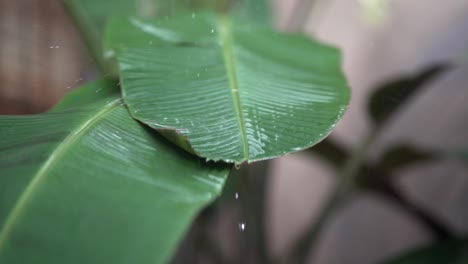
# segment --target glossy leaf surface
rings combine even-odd
[[[77,90],[49,113],[31,116],[1,116],[0,122],[0,263],[43,264],[100,263],[164,263],[168,261],[196,213],[214,199],[221,191],[229,170],[224,164],[208,164],[168,143],[152,130],[132,119],[127,110],[122,104],[115,83],[100,82]]]
[[[118,56],[124,99],[134,117],[160,131],[172,131],[187,140],[197,154],[208,159],[234,162],[253,161],[271,158],[312,146],[326,137],[343,115],[349,101],[350,92],[340,68],[340,55],[337,49],[321,44],[303,36],[278,33],[265,27],[255,26],[208,13],[202,13],[165,20],[153,21],[136,18],[116,18],[110,22],[105,44],[109,48],[114,47],[120,51]]]
[[[448,240],[450,241],[445,241],[423,248],[416,250],[394,260],[384,263],[387,264],[463,264],[468,263],[468,241],[464,240]]]
[[[180,12],[196,12],[195,10],[201,8],[215,8],[221,6],[227,6],[228,0],[224,4],[219,0],[120,0],[63,0],[63,1],[69,12],[73,17],[90,51],[102,69],[108,74],[114,74],[115,69],[112,60],[108,60],[113,54],[105,54],[102,45],[105,25],[107,24],[109,18],[113,16],[140,16],[148,18],[156,18],[169,17]],[[270,9],[268,4],[268,0],[240,0],[235,3],[233,12],[243,17],[265,23],[269,22]]]

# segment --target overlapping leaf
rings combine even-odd
[[[67,98],[50,113],[31,116],[0,116],[0,263],[44,264],[99,263],[164,263],[170,257],[195,214],[221,191],[229,169],[223,165],[208,164],[168,143],[153,131],[131,118],[122,103],[114,83],[100,83],[80,89]]]
[[[180,12],[186,11],[195,12],[196,9],[205,8],[215,9],[224,6],[229,6],[229,0],[158,0],[115,0],[111,1],[105,0],[63,0],[65,5],[73,17],[91,53],[101,69],[107,75],[115,75],[116,73],[114,62],[111,60],[113,53],[105,54],[102,48],[104,29],[109,18],[113,16],[140,16],[148,18],[167,18]],[[235,3],[233,12],[238,14],[244,18],[253,20],[264,23],[269,23],[269,9],[268,0],[240,0]]]
[[[350,92],[340,68],[340,56],[337,49],[321,44],[302,36],[277,33],[266,28],[243,23],[208,13],[199,13],[167,20],[153,21],[134,17],[114,19],[109,25],[105,45],[120,50],[118,55],[124,99],[134,117],[166,134],[175,133],[185,140],[198,155],[209,159],[233,162],[253,161],[271,158],[312,146],[324,138],[341,118],[348,104]]]

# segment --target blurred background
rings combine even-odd
[[[352,88],[352,99],[347,113],[330,137],[350,151],[360,144],[369,133],[371,124],[367,110],[368,97],[379,83],[404,75],[411,75],[436,62],[456,62],[458,66],[441,75],[403,106],[385,126],[370,149],[368,157],[369,163],[375,162],[392,146],[402,143],[438,151],[468,150],[468,0],[346,0],[310,1],[276,0],[272,2],[275,26],[282,31],[301,31],[322,41],[341,48],[344,59],[343,69]],[[31,114],[46,111],[69,91],[93,78],[93,63],[70,17],[59,0],[0,0],[0,114]],[[332,213],[319,232],[317,246],[308,263],[328,264],[343,263],[375,264],[428,244],[438,238],[416,219],[414,214],[402,208],[393,200],[371,191],[360,191],[347,198],[347,202]],[[317,217],[337,180],[336,169],[313,152],[306,151],[288,155],[268,163],[268,174],[265,183],[266,210],[263,219],[267,252],[278,260]],[[468,236],[468,169],[466,163],[456,159],[443,158],[405,167],[393,173],[392,184],[406,203],[431,218],[456,237]],[[256,234],[247,211],[238,209],[242,200],[247,202],[257,196],[256,190],[243,190],[238,186],[221,197],[229,205],[210,223],[215,241],[224,241],[220,244],[222,253],[235,259],[242,250],[238,240],[226,238]],[[178,255],[183,255],[195,249],[186,240]],[[313,5],[315,10],[303,19],[304,6]],[[249,169],[248,175],[255,180],[255,169],[262,170],[262,165]],[[242,177],[245,169],[241,168],[238,177]],[[249,262],[256,263],[254,256]]]

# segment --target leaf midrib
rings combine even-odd
[[[107,104],[106,104],[104,108],[89,118],[59,144],[49,157],[33,177],[33,178],[27,186],[6,219],[2,229],[0,231],[0,252],[4,249],[4,245],[8,239],[9,235],[12,230],[17,218],[21,215],[22,210],[27,204],[30,198],[39,184],[40,182],[60,159],[76,141],[81,136],[91,127],[102,118],[120,104],[121,99],[117,99]]]
[[[235,58],[233,51],[233,39],[231,22],[228,16],[220,16],[218,20],[219,22],[219,28],[218,26],[220,40],[222,47],[224,60],[229,81],[230,89],[233,101],[237,119],[239,127],[241,131],[241,142],[243,150],[244,159],[248,161],[249,155],[249,150],[245,125],[245,119],[243,115],[239,89],[238,77],[237,74]]]

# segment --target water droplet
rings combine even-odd
[[[72,87],[70,86],[65,87],[68,89],[69,89]]]
[[[200,73],[197,73],[197,77],[200,77]]]
[[[196,15],[195,13],[192,13],[192,19],[195,19]]]
[[[246,228],[246,223],[244,222],[240,222],[239,224],[238,222],[238,227],[241,232],[244,232]]]
[[[239,193],[236,192],[235,194],[235,198],[236,200],[239,199]]]
[[[214,33],[214,29],[211,29],[211,33]]]

